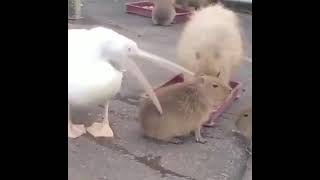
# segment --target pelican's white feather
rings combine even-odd
[[[74,30],[69,30],[68,41],[68,100],[71,104],[78,105],[86,105],[92,103],[104,102],[116,94],[120,89],[123,75],[108,63],[108,58],[106,54],[102,54],[102,37],[111,37],[104,34],[98,38],[96,34],[91,32],[95,29],[90,30],[78,29],[72,29]]]

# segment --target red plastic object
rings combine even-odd
[[[129,13],[136,14],[142,16],[151,18],[152,16],[152,9],[144,8],[147,6],[153,6],[153,2],[143,1],[141,2],[126,3],[126,12]],[[189,11],[184,9],[178,8],[176,8],[176,15],[174,20],[173,23],[179,23],[186,22],[189,18],[189,16],[193,13]]]
[[[233,89],[231,94],[230,95],[226,100],[218,109],[218,110],[212,113],[209,120],[208,119],[208,123],[204,125],[209,127],[213,126],[215,122],[218,118],[232,103],[234,101],[240,97],[240,87],[243,85],[239,82],[230,82],[230,85],[232,89]],[[183,74],[179,74],[169,81],[160,86],[156,88],[155,87],[155,91],[163,87],[170,86],[170,85],[183,82],[184,80]]]

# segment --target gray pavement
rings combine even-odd
[[[115,98],[110,105],[109,118],[112,127],[115,133],[115,139],[94,139],[88,135],[72,140],[68,139],[69,180],[98,180],[102,179],[113,180],[159,180],[163,179],[174,180],[194,179],[199,180],[241,180],[244,175],[251,176],[250,172],[246,172],[249,155],[245,152],[245,146],[241,138],[232,134],[233,123],[245,108],[251,105],[252,90],[250,82],[246,84],[243,96],[237,101],[220,117],[218,126],[214,128],[204,128],[205,133],[213,137],[208,139],[208,144],[199,144],[194,142],[192,137],[188,138],[183,145],[164,144],[143,138],[137,120],[137,96],[142,92],[131,77],[126,75],[124,79],[120,95]],[[125,13],[124,0],[84,0],[83,19],[75,22],[69,22],[69,28],[89,28],[95,26],[103,26],[108,27],[136,41],[141,48],[175,61],[175,47],[184,24],[179,24],[169,27],[152,26],[151,19]],[[146,62],[140,61],[138,65],[153,85],[157,85],[170,79],[180,72],[170,72]],[[103,109],[97,105],[86,109],[73,109],[72,114],[75,121],[91,122],[100,119]],[[247,46],[246,50],[247,56],[251,57],[252,37],[252,17],[247,15],[240,15]],[[251,63],[246,62],[234,76],[234,80],[243,81],[251,77],[252,69]]]

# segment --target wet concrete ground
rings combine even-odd
[[[209,136],[207,145],[195,143],[192,137],[187,138],[185,143],[181,145],[165,144],[143,138],[137,119],[137,96],[142,92],[140,88],[131,77],[126,75],[123,82],[120,94],[111,102],[109,110],[109,119],[115,134],[115,139],[95,139],[87,135],[73,140],[69,139],[68,146],[69,180],[130,180],[159,180],[163,179],[174,180],[194,179],[199,180],[236,180],[244,178],[251,179],[250,171],[246,173],[247,163],[249,156],[245,149],[242,138],[231,133],[232,124],[244,110],[251,106],[251,82],[247,83],[245,87],[246,91],[238,101],[234,102],[230,108],[219,118],[217,128],[204,128],[204,132]],[[84,0],[83,20],[69,23],[69,28],[89,28],[98,25],[108,27],[136,41],[141,48],[174,61],[175,57],[175,46],[184,24],[179,24],[169,27],[152,26],[151,19],[125,13],[124,0]],[[167,81],[180,72],[170,72],[146,62],[140,61],[138,65],[154,86]],[[100,119],[104,109],[98,105],[85,109],[73,109],[72,114],[75,122],[84,121],[88,123]],[[248,15],[240,15],[247,46],[246,50],[247,56],[251,57],[252,27],[252,17]],[[251,63],[245,62],[233,79],[243,81],[251,77],[252,69]]]

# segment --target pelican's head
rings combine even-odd
[[[147,52],[142,50],[138,48],[137,43],[130,39],[113,31],[113,30],[101,27],[90,29],[93,34],[93,38],[96,38],[100,45],[101,55],[107,60],[117,64],[130,72],[136,77],[143,87],[161,114],[162,113],[162,109],[160,104],[154,92],[152,87],[147,80],[143,74],[133,60],[142,59],[148,60],[161,66],[167,69],[173,70],[180,70],[188,74],[194,76],[193,72],[190,71],[181,66],[178,65],[170,61]]]

